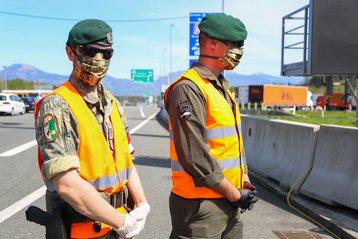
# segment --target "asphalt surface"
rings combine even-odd
[[[136,166],[138,170],[149,202],[151,206],[151,211],[147,219],[146,227],[138,239],[160,239],[169,238],[171,227],[168,202],[171,186],[171,174],[169,156],[169,134],[165,125],[156,118],[151,119],[142,127],[138,129],[137,126],[150,116],[157,112],[159,108],[152,106],[126,107],[125,111],[129,122],[129,126],[132,131],[131,137],[135,150]],[[266,183],[267,179],[263,179],[256,175],[252,174],[252,180],[258,189],[260,200],[253,209],[242,214],[245,226],[244,231],[245,239],[275,239],[279,238],[272,231],[287,231],[316,234],[322,238],[334,238],[300,214],[288,206],[283,198],[283,194],[273,186]],[[4,216],[3,212],[25,197],[44,185],[37,168],[36,147],[32,147],[22,152],[12,156],[0,157],[0,219]],[[25,143],[34,140],[35,134],[33,124],[33,113],[22,116],[0,116],[0,154]],[[25,220],[25,215],[26,206],[5,220],[0,221],[0,239],[15,238],[45,238],[43,227]],[[45,209],[45,201],[43,196],[29,203]]]

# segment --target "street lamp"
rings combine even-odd
[[[166,75],[166,54],[167,48],[163,48],[163,75]]]
[[[5,73],[4,85],[4,89],[7,90],[7,71],[6,70],[7,66],[3,66]]]
[[[169,81],[168,84],[168,86],[171,82],[172,65],[172,27],[176,26],[174,24],[170,24],[169,28],[170,34],[170,69],[168,81]]]

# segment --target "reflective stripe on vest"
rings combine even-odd
[[[87,182],[88,182],[94,186],[96,188],[109,188],[115,186],[119,184],[118,176],[117,173],[114,173],[114,174],[101,177],[94,180],[87,180]],[[131,173],[131,168],[127,168],[119,171],[122,178],[122,182],[124,180],[128,180],[129,176]]]
[[[193,69],[188,69],[184,74],[177,78],[175,82],[169,87],[165,94],[164,100],[166,100],[168,93],[176,82],[180,80],[184,77],[194,82],[202,92],[206,100],[206,128],[208,140],[210,147],[209,153],[216,159],[223,172],[224,176],[237,188],[243,187],[243,180],[244,168],[241,161],[240,153],[242,149],[241,122],[239,110],[230,92],[227,91],[235,107],[235,114],[226,100],[214,86],[206,79],[202,79],[198,73]],[[174,137],[170,120],[169,121],[170,143],[170,153],[172,169],[172,175],[173,185],[172,192],[185,198],[220,198],[224,196],[219,194],[209,187],[196,187],[191,176],[185,172],[178,160],[174,144]]]
[[[210,129],[206,129],[207,131],[207,136],[209,139],[218,138],[223,138],[229,136],[237,135],[236,129],[235,126],[226,126],[226,127]],[[169,135],[170,139],[173,139],[174,137],[173,130],[169,130]],[[239,124],[237,124],[237,126],[239,130],[240,133],[241,131],[241,125]]]
[[[240,167],[240,158],[228,158],[230,159],[226,159],[218,160],[218,163],[220,167],[222,170],[229,169],[233,168]],[[184,170],[180,164],[177,160],[171,160],[171,166],[172,170],[179,171],[184,171]]]

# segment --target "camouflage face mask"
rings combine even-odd
[[[242,47],[237,47],[233,45],[230,45],[227,53],[225,57],[219,58],[219,59],[223,65],[225,70],[233,70],[240,62],[240,60],[244,52],[244,48]]]
[[[95,85],[104,78],[108,70],[109,65],[110,61],[108,60],[103,59],[99,60],[92,58],[85,57],[78,54],[76,60],[77,58],[75,65],[74,73],[77,79],[78,79],[88,86],[93,86]]]

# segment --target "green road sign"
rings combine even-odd
[[[153,82],[153,78],[154,74],[153,73],[153,69],[131,69],[131,81],[138,82]]]

